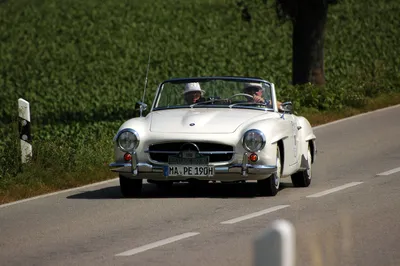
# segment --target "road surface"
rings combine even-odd
[[[260,197],[255,194],[255,184],[235,185],[211,184],[206,191],[191,193],[187,185],[176,185],[171,192],[160,192],[152,184],[145,184],[143,196],[138,199],[125,199],[121,197],[117,180],[71,190],[21,202],[0,205],[0,265],[189,265],[193,266],[202,265],[253,265],[253,241],[275,219],[286,219],[293,223],[296,230],[296,265],[361,265],[366,266],[387,265],[400,266],[400,105],[315,128],[319,153],[313,169],[313,181],[309,188],[292,188],[290,180],[283,180],[283,187],[276,197]]]

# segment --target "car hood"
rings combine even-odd
[[[268,112],[258,110],[242,109],[236,109],[198,108],[193,108],[189,109],[179,109],[156,111],[151,113],[150,131],[161,133],[208,133],[212,134],[219,133],[231,133],[244,123],[249,123],[264,118],[264,119],[268,117]]]

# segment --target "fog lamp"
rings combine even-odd
[[[258,159],[258,155],[255,153],[251,153],[249,156],[249,160],[252,162],[256,162]]]
[[[131,161],[132,157],[133,156],[129,153],[125,153],[124,156],[124,160],[127,161]]]

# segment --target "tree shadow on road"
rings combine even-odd
[[[226,184],[216,183],[212,183],[195,187],[185,183],[174,184],[171,188],[165,189],[158,188],[155,184],[144,183],[141,195],[134,198],[144,199],[171,198],[250,198],[263,197],[258,194],[256,183]],[[123,198],[119,186],[113,186],[111,187],[103,188],[96,190],[89,191],[72,195],[67,197],[69,199],[116,199]],[[280,190],[293,186],[289,183],[282,183]]]

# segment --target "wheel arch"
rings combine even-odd
[[[314,163],[316,154],[316,146],[315,141],[316,140],[312,139],[308,141],[308,144],[310,148],[312,160],[311,162]]]
[[[279,147],[281,161],[281,165],[282,169],[281,170],[283,174],[285,167],[285,159],[284,144],[283,139],[280,139],[277,143],[278,149]]]

